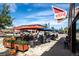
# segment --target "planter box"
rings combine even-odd
[[[7,44],[9,43],[4,41],[3,44],[6,49],[8,46]]]
[[[11,43],[7,42],[4,42],[4,47],[8,48],[12,48]]]
[[[16,49],[10,49],[9,52],[9,54],[13,56],[14,55],[15,56],[17,52]]]
[[[18,44],[17,46],[19,51],[22,51],[23,52],[28,50],[29,49],[28,45],[20,45]]]
[[[3,44],[5,48],[14,48],[14,43],[12,43],[4,41]]]
[[[17,45],[15,42],[13,48],[14,46],[14,49],[18,50]]]

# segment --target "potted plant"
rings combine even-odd
[[[23,51],[23,52],[29,49],[28,44],[28,42],[24,40],[21,40],[17,41],[17,47],[19,51]]]
[[[15,40],[7,40],[4,42],[8,42],[7,43],[3,45],[7,48],[14,48]]]
[[[8,40],[12,40],[9,38],[5,38],[4,37],[3,42],[4,47],[8,47],[8,46],[7,43],[8,45]]]
[[[11,47],[9,48],[14,48],[14,47],[16,40],[8,40],[8,41],[11,45],[10,44]]]
[[[12,48],[15,43],[16,39],[13,35],[12,37],[7,38],[9,37],[4,38],[3,43],[4,47],[11,47],[12,45]]]

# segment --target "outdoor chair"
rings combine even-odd
[[[38,38],[36,38],[35,41],[35,45],[40,45],[40,42]]]
[[[43,44],[43,35],[41,35],[40,34],[39,39],[40,44]]]
[[[50,42],[51,38],[47,38],[46,42],[48,42],[46,43]]]
[[[55,37],[58,38],[58,34],[56,34]]]
[[[56,39],[54,34],[52,35],[50,36],[52,36],[51,39],[51,40],[55,40]]]
[[[35,38],[34,40],[33,36],[29,36],[29,44],[31,47],[35,47]]]

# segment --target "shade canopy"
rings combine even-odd
[[[36,25],[38,24],[34,25],[28,25],[15,27],[14,29],[21,30],[25,30],[36,29],[40,29],[45,27],[41,25]]]
[[[46,28],[42,28],[39,30],[46,31],[52,31],[52,29]]]

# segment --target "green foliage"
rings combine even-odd
[[[68,27],[65,27],[64,29],[64,33],[68,33]]]
[[[10,15],[8,14],[10,13],[9,6],[8,4],[3,4],[3,7],[1,11],[0,12],[0,28],[2,28],[2,29],[6,27],[4,26],[11,26],[12,24],[12,19]]]
[[[15,40],[7,40],[7,42],[14,43],[17,41]]]
[[[47,28],[49,26],[46,24],[44,24],[44,27]]]
[[[17,44],[24,45],[28,44],[28,42],[24,40],[19,40],[18,39]]]
[[[54,31],[55,31],[55,28],[53,27],[50,28]]]

